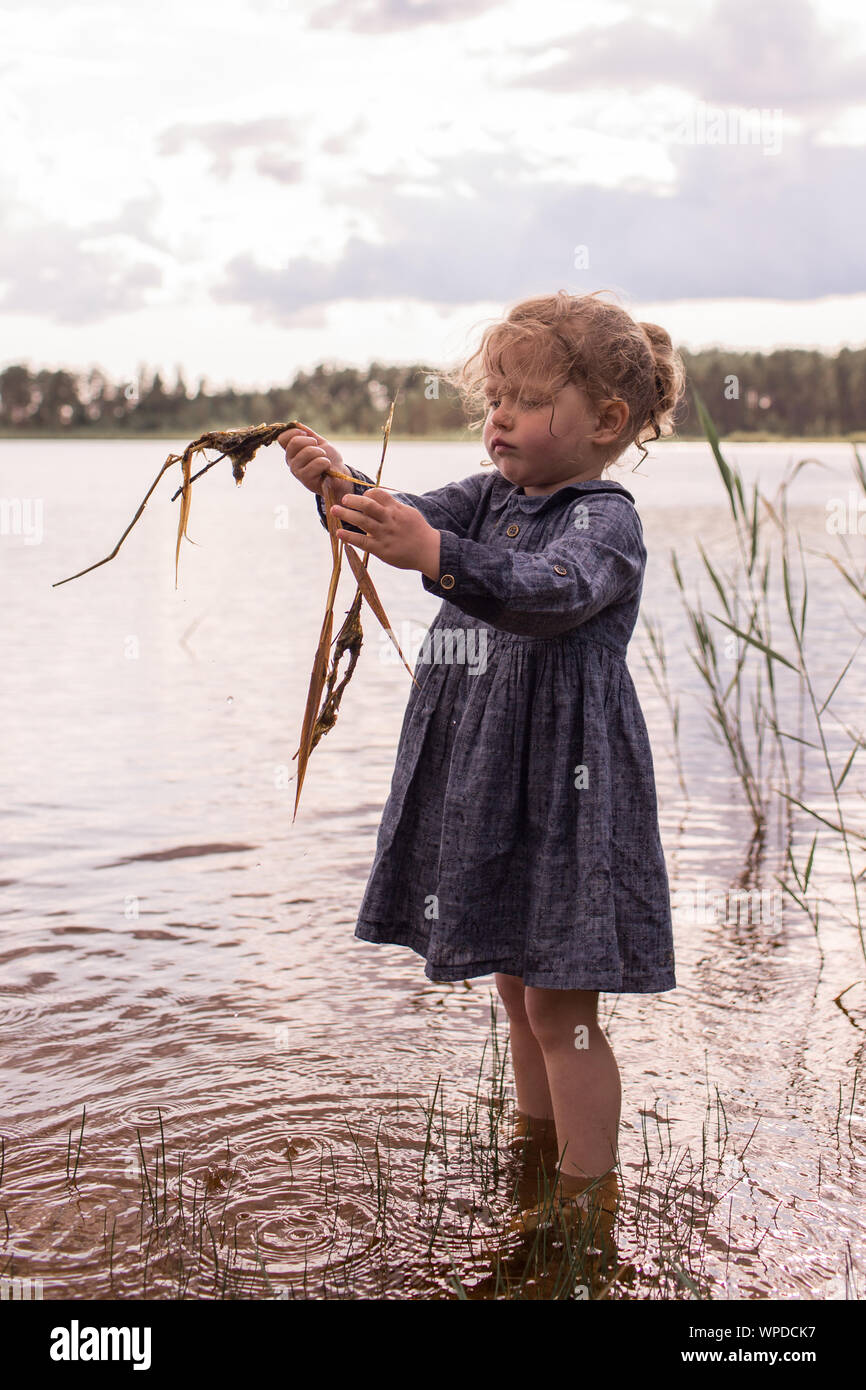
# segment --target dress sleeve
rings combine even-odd
[[[464,538],[477,512],[485,479],[484,475],[479,473],[420,495],[400,492],[391,493],[398,502],[415,507],[433,528],[447,531]],[[360,480],[370,483],[375,481],[360,470],[343,465],[346,471]],[[316,502],[322,524],[326,526],[324,503],[320,495],[316,493]],[[341,529],[359,531],[363,529],[349,522],[342,522]],[[364,494],[369,489],[357,486],[352,490],[357,494]]]
[[[584,498],[573,523],[552,542],[537,552],[511,550],[501,543],[494,546],[459,537],[444,529],[440,531],[440,576],[436,582],[422,575],[424,589],[492,626],[523,635],[555,636],[581,625],[609,605],[632,597],[642,586],[646,557],[640,521],[631,500],[608,493]]]

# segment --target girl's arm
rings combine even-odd
[[[420,495],[400,492],[391,493],[397,502],[415,507],[433,528],[446,530],[456,536],[465,537],[471,523],[477,512],[483,488],[487,480],[484,474],[479,473]],[[360,470],[342,464],[340,469],[363,481],[371,483],[375,481]],[[320,495],[316,493],[316,503],[322,523],[326,527],[324,503]],[[341,518],[341,529],[360,531],[359,527]],[[363,495],[369,489],[355,486],[351,491]]]
[[[642,586],[646,555],[640,520],[630,499],[608,493],[583,497],[573,514],[581,525],[569,525],[565,533],[538,552],[509,550],[504,538],[494,546],[462,538],[445,529],[440,531],[440,577],[435,581],[422,574],[423,588],[489,625],[522,635],[553,637],[582,625],[610,603],[633,597]]]

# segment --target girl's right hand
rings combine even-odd
[[[345,471],[341,454],[325,439],[309,429],[294,428],[282,432],[275,442],[285,449],[287,465],[295,477],[308,489],[321,495],[323,478],[330,470]],[[352,490],[353,484],[334,479],[334,488],[341,495],[348,490]]]

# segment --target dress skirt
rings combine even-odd
[[[418,661],[402,728],[391,787],[379,829],[375,856],[354,934],[365,941],[406,945],[427,959],[425,973],[433,981],[452,981],[499,972],[521,977],[529,986],[619,992],[657,992],[675,988],[670,893],[658,827],[652,757],[644,719],[624,657],[577,631],[554,639],[534,639],[488,629],[485,670],[470,675],[470,665]],[[456,611],[432,624],[452,631],[462,618]]]

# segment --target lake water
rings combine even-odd
[[[442,1230],[430,1243],[429,1190],[418,1185],[428,1105],[439,1077],[443,1124],[474,1102],[495,989],[493,978],[433,985],[411,951],[357,942],[353,934],[410,684],[364,606],[365,646],[335,727],[313,751],[294,824],[294,759],[330,568],[330,549],[311,494],[299,487],[274,445],[254,458],[240,488],[223,462],[194,485],[189,528],[174,589],[177,469],[163,481],[115,560],[68,585],[50,586],[110,552],[167,455],[186,440],[0,443],[1,558],[6,639],[0,695],[2,823],[0,983],[3,1167],[0,1195],[0,1275],[41,1280],[45,1298],[222,1296],[206,1282],[207,1252],[155,1244],[144,1276],[139,1135],[154,1179],[162,1113],[171,1205],[183,1153],[183,1201],[206,1190],[238,1269],[266,1268],[273,1288],[330,1297],[366,1294],[387,1264],[393,1297],[449,1296],[441,1238],[466,1277],[480,1266],[459,1241],[459,1222],[482,1206],[468,1165],[433,1153]],[[678,989],[658,996],[601,995],[600,1012],[622,1072],[622,1244],[644,1263],[632,1297],[659,1296],[651,1276],[668,1249],[709,1298],[841,1298],[862,1290],[866,1238],[861,1058],[866,989],[844,860],[830,831],[818,844],[814,885],[827,895],[818,932],[786,894],[766,920],[736,926],[678,908],[675,925]],[[669,552],[674,548],[689,584],[702,573],[697,540],[722,568],[735,551],[728,503],[708,446],[666,442],[636,472],[612,471],[636,495],[649,555],[641,617],[661,626],[680,721],[681,787],[669,711],[651,679],[649,636],[640,620],[628,656],[653,743],[662,834],[674,894],[733,893],[740,883],[751,830],[745,797],[713,729]],[[827,500],[855,489],[847,445],[730,445],[726,456],[771,497],[789,464],[815,457],[793,485],[791,516],[803,535],[809,578],[809,662],[822,698],[856,647],[864,606],[819,551],[864,563],[864,536],[827,533]],[[476,444],[392,443],[382,481],[418,493],[475,471],[482,452]],[[416,574],[371,560],[371,571],[395,630],[421,636],[439,608]],[[860,651],[832,705],[840,720],[862,728],[865,665]],[[813,763],[801,799],[829,814],[834,807],[819,763]],[[41,505],[41,538],[30,544],[16,524],[16,500]],[[375,1162],[388,1152],[389,1236],[380,1232]],[[863,834],[862,751],[843,786]],[[379,445],[346,444],[344,459],[374,475]],[[83,1106],[87,1111],[75,1185],[67,1183],[69,1131],[75,1160]],[[771,845],[759,881],[772,890],[783,863]],[[801,814],[794,844],[803,862],[816,824]],[[335,631],[355,589],[344,563]],[[851,750],[841,723],[828,719],[832,749]],[[700,589],[708,613],[721,608],[705,574]],[[781,615],[773,636],[788,655],[794,648]],[[797,709],[783,706],[782,726],[797,733]],[[244,1297],[269,1295],[251,1276]]]

